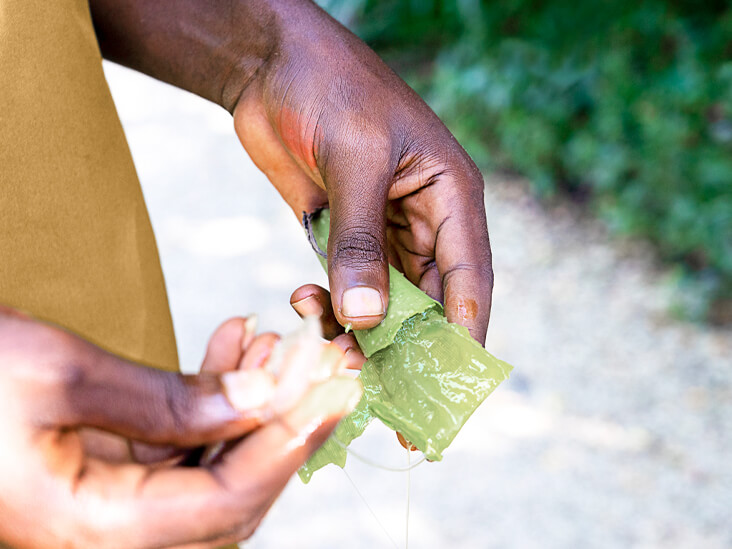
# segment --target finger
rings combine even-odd
[[[341,349],[343,353],[347,353],[350,350],[355,350],[360,352],[360,347],[353,333],[346,334],[342,334],[333,339],[331,343]]]
[[[253,315],[247,318],[236,317],[226,321],[216,329],[209,341],[206,354],[202,363],[201,371],[211,373],[221,373],[234,370],[238,367],[243,354],[254,339],[256,331],[257,317]]]
[[[186,460],[197,449],[187,449],[168,444],[160,445],[155,445],[129,440],[128,441],[129,449],[131,460],[140,464],[172,465],[180,463]]]
[[[418,449],[415,445],[408,441],[406,439],[401,433],[397,432],[396,431],[396,435],[399,442],[405,449],[412,451],[417,451]]]
[[[331,339],[333,343],[343,351],[344,355],[342,361],[345,368],[359,371],[367,359],[361,352],[357,341],[352,333],[345,334],[343,328],[336,320],[331,305],[329,292],[317,285],[309,284],[299,288],[291,295],[291,304],[301,317],[311,315],[320,316],[325,339]]]
[[[171,464],[179,462],[185,458],[189,450],[170,445],[153,445],[132,441],[124,437],[95,429],[83,428],[76,431],[78,435],[84,450],[84,455],[111,463],[126,463],[161,464],[166,463]]]
[[[404,247],[400,242],[394,248],[402,266],[402,271],[411,282],[417,286],[424,292],[438,302],[443,303],[444,298],[441,278],[434,259],[430,257],[416,253]]]
[[[390,246],[399,259],[401,270],[409,280],[434,299],[442,303],[444,298],[441,279],[435,261],[435,230],[432,226],[432,219],[434,215],[431,207],[425,207],[421,197],[415,195],[406,197],[392,203],[392,214],[389,220],[389,234]],[[404,208],[419,212],[419,215],[408,216],[403,212]]]
[[[401,201],[397,200],[392,200],[387,203],[387,257],[389,264],[393,266],[399,271],[404,273],[404,269],[399,256],[396,250],[395,230],[408,224],[402,211]]]
[[[361,351],[355,336],[351,333],[347,334],[343,334],[335,338],[331,344],[337,346],[343,351],[344,355],[342,361],[345,368],[352,370],[360,370],[367,359],[366,358]]]
[[[441,277],[435,261],[422,265],[422,271],[417,279],[417,286],[428,295],[440,303],[444,303],[444,297]]]
[[[338,322],[333,311],[330,294],[326,289],[314,284],[307,284],[296,289],[293,293],[290,299],[290,303],[293,308],[298,314],[302,318],[306,316],[316,316],[320,318],[324,339],[331,340],[344,332],[344,328]]]
[[[280,339],[280,336],[272,332],[268,332],[257,336],[248,348],[239,366],[240,370],[249,370],[262,368],[270,357],[273,350]]]
[[[244,356],[239,366],[239,370],[252,370],[264,368],[272,353],[275,347],[280,340],[280,336],[274,333],[269,332],[257,336],[254,340],[248,347]],[[225,442],[219,442],[208,447],[201,458],[199,463],[207,465],[216,461],[222,453],[229,449],[232,445],[236,444],[236,440]],[[308,381],[303,379],[302,383],[303,389],[307,386]]]
[[[75,500],[80,513],[87,517],[104,517],[95,524],[103,530],[108,539],[124,539],[129,546],[174,546],[197,543],[228,543],[242,540],[251,534],[292,475],[326,439],[341,418],[352,410],[360,399],[362,390],[356,380],[341,378],[331,380],[313,388],[297,406],[279,420],[257,430],[232,449],[212,468],[151,468],[138,465],[113,466],[89,459],[75,485]]]
[[[123,463],[133,461],[128,440],[124,438],[114,434],[94,429],[79,429],[78,434],[86,455],[112,463]]]
[[[464,325],[479,343],[484,344],[490,315],[493,280],[492,259],[483,203],[481,198],[480,205],[466,206],[462,209],[454,208],[459,214],[448,214],[440,224],[435,236],[435,252],[436,264],[442,278],[445,312],[448,321]]]
[[[250,345],[239,366],[239,370],[249,370],[264,369],[274,350],[277,344],[281,339],[279,335],[270,332],[259,335]],[[229,449],[238,442],[235,440],[229,441],[222,441],[208,447],[204,452],[200,460],[201,464],[208,465],[218,460],[221,454]],[[304,391],[308,388],[308,379],[299,380],[300,389]],[[281,396],[283,392],[280,387],[279,395]]]
[[[396,268],[400,272],[404,273],[405,271],[404,267],[402,264],[401,259],[393,244],[390,242],[388,242],[387,249],[387,256],[389,264]]]
[[[206,374],[187,376],[160,371],[136,365],[100,350],[96,349],[80,357],[67,375],[61,377],[61,387],[51,387],[54,405],[46,407],[46,415],[51,415],[50,421],[60,427],[94,427],[136,440],[154,444],[170,444],[189,447],[242,436],[269,419],[273,413],[271,407],[276,395],[275,378],[262,369],[234,371],[222,375]]]
[[[219,373],[240,369],[253,369],[261,365],[267,358],[272,350],[265,345],[257,344],[256,332],[257,320],[256,314],[246,318],[236,318],[228,320],[218,328],[211,338],[201,369],[202,372]],[[215,455],[217,450],[226,445],[226,442],[218,442],[204,449],[182,450],[174,446],[166,445],[151,445],[130,440],[130,451],[138,463],[151,463],[168,452],[183,458],[188,451],[188,458],[197,462]]]
[[[355,329],[373,328],[383,320],[388,305],[389,291],[388,265],[386,249],[386,199],[395,164],[389,158],[390,151],[384,150],[388,145],[381,136],[370,138],[367,129],[359,128],[364,134],[357,139],[350,137],[346,146],[339,148],[337,158],[326,157],[325,165],[326,183],[331,211],[328,247],[328,271],[333,308],[337,319],[341,325],[350,325]]]

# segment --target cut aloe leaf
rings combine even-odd
[[[512,367],[489,353],[469,335],[468,330],[462,326],[448,322],[444,315],[442,306],[411,283],[390,265],[390,295],[386,318],[373,329],[353,331],[367,359],[360,376],[365,393],[355,411],[342,420],[330,438],[299,471],[300,478],[307,483],[315,471],[330,463],[344,467],[347,455],[346,447],[363,432],[373,418],[377,418],[390,428],[399,432],[431,460],[438,461],[467,420],[488,395],[503,381],[507,379]],[[330,216],[328,210],[323,210],[311,221],[312,231],[320,248],[326,251]],[[321,257],[321,263],[327,268],[326,260]]]

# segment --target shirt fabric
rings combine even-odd
[[[102,61],[86,0],[0,0],[0,303],[25,311],[39,319],[54,323],[115,354],[136,362],[167,370],[178,370],[178,360],[173,327],[156,243],[133,162],[102,69]]]

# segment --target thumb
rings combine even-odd
[[[59,427],[93,427],[136,440],[154,444],[170,444],[183,447],[192,447],[242,436],[258,427],[272,417],[273,411],[270,404],[275,394],[275,378],[263,369],[240,370],[219,375],[214,374],[184,375],[161,371],[137,365],[96,348],[76,361],[68,374],[60,377],[60,385],[51,394],[56,396],[56,402],[48,407],[53,410],[52,421]]]
[[[355,329],[364,329],[376,326],[383,320],[388,305],[389,291],[388,264],[386,250],[386,201],[390,176],[384,175],[389,172],[369,161],[375,155],[361,154],[357,161],[345,154],[339,158],[340,169],[335,170],[334,185],[327,182],[331,212],[328,248],[328,271],[333,308],[337,321],[344,326],[349,324]],[[380,177],[373,174],[385,174]]]
[[[210,338],[201,368],[201,372],[212,373],[221,373],[236,370],[242,359],[242,354],[246,352],[256,337],[257,315],[252,315],[247,318],[238,317],[230,318],[218,327]]]

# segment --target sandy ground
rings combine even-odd
[[[642,247],[612,243],[596,224],[580,218],[568,208],[543,209],[525,192],[521,183],[489,177],[486,196],[497,283],[487,349],[516,365],[515,374],[478,410],[440,463],[420,465],[411,474],[409,545],[414,548],[732,548],[732,332],[679,323],[668,316],[669,292],[662,273],[654,269]],[[247,157],[235,138],[228,113],[202,100],[110,64],[107,73],[137,165],[157,235],[184,368],[194,371],[211,331],[227,316],[258,312],[264,329],[289,331],[300,322],[287,303],[291,291],[301,283],[326,281],[295,219]],[[380,471],[351,459],[346,470],[364,498],[336,466],[320,471],[306,487],[295,478],[245,548],[385,548],[404,545],[407,474]],[[388,431],[374,427],[356,446],[359,452],[387,465],[404,466],[407,458]]]

